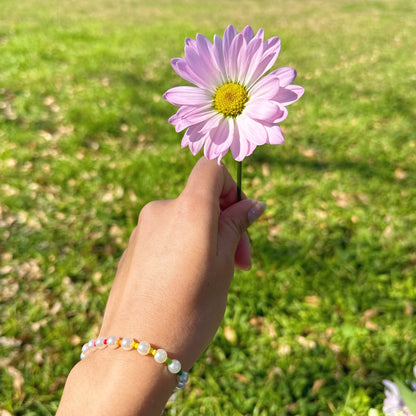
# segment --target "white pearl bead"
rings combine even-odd
[[[87,346],[88,344],[88,348],[93,348],[94,346],[95,339],[91,339],[88,343]]]
[[[98,337],[96,340],[96,347],[100,349],[102,349],[106,347],[106,345],[104,343],[105,338],[103,337]]]
[[[177,360],[173,359],[171,364],[168,365],[168,368],[171,373],[174,374],[178,373],[181,369],[181,363]]]
[[[121,342],[121,347],[125,350],[131,350],[132,348],[131,344],[133,343],[132,339],[128,337],[124,337]]]
[[[154,360],[159,363],[164,363],[166,361],[167,355],[166,351],[162,349],[158,349],[156,352],[156,354],[154,356]]]
[[[116,343],[118,339],[119,338],[115,336],[111,336],[107,338],[107,345],[112,348],[114,349],[118,347],[117,343]]]
[[[147,355],[149,353],[150,349],[150,344],[144,341],[141,341],[138,346],[137,349],[138,353],[142,355]]]
[[[82,352],[85,353],[88,348],[88,344],[84,344],[82,347]]]
[[[84,352],[83,351],[80,355],[80,359],[83,360],[85,357],[86,356]]]

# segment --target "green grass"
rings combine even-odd
[[[180,150],[180,138],[166,120],[176,110],[161,98],[165,90],[182,82],[170,67],[170,58],[183,55],[183,39],[201,32],[211,37],[233,22],[240,31],[246,24],[264,28],[267,36],[279,35],[283,43],[277,66],[294,66],[298,71],[298,83],[307,89],[303,99],[289,107],[289,118],[282,124],[287,140],[283,146],[262,146],[245,162],[243,188],[248,195],[268,202],[267,212],[250,231],[253,242],[253,270],[235,275],[224,323],[214,341],[192,370],[190,387],[166,408],[166,415],[359,415],[367,415],[371,407],[381,410],[384,378],[409,378],[416,359],[416,243],[414,230],[416,226],[416,59],[414,52],[416,3],[404,0],[352,1],[311,0],[239,1],[160,0],[152,3],[139,0],[107,1],[0,0],[0,327],[0,409],[18,415],[52,415],[56,410],[68,370],[76,363],[82,343],[97,333],[115,268],[142,206],[150,200],[176,197],[196,160],[187,150]],[[233,162],[228,156],[224,162],[233,170]]]

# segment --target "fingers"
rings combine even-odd
[[[251,266],[251,252],[249,240],[246,231],[249,226],[262,215],[267,205],[259,201],[250,199],[246,199],[231,206],[222,212],[220,219],[218,234],[218,252],[222,253],[226,256],[232,255],[235,259],[235,266],[242,269],[249,269]]]
[[[225,166],[221,166],[214,160],[208,160],[202,157],[195,166],[190,175],[186,186],[181,196],[197,201],[199,219],[201,226],[207,225],[213,235],[217,235],[217,252],[236,260],[235,267],[246,270],[251,268],[251,249],[249,239],[246,231],[250,224],[256,220],[265,210],[265,204],[255,200],[248,200],[244,194],[242,201],[237,202],[237,185]]]
[[[235,267],[241,270],[251,270],[251,246],[249,237],[247,232],[244,232],[240,239],[240,240],[237,246],[234,258],[235,263]]]
[[[225,166],[219,165],[216,160],[209,160],[202,156],[195,166],[190,175],[185,188],[182,194],[192,198],[194,197],[206,202],[208,206],[218,206],[219,201],[221,209],[225,209],[237,201],[237,187],[235,182]]]

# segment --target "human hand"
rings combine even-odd
[[[216,162],[201,158],[194,168],[184,190],[178,198],[173,200],[152,202],[144,207],[140,215],[138,225],[133,232],[127,249],[120,262],[107,305],[100,336],[120,335],[148,341],[153,345],[164,348],[169,355],[180,360],[184,369],[189,369],[212,340],[224,316],[228,291],[234,272],[234,266],[247,270],[251,265],[250,243],[246,231],[249,225],[263,213],[265,205],[257,201],[245,199],[237,203],[237,187],[227,169]]]

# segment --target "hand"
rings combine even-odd
[[[264,212],[265,205],[257,201],[245,199],[237,203],[237,187],[225,167],[202,157],[195,167],[182,194],[175,200],[152,202],[144,207],[140,215],[138,225],[132,233],[128,247],[121,259],[107,305],[100,334],[103,338],[113,335],[147,341],[155,348],[164,348],[170,358],[179,359],[184,370],[189,370],[213,338],[224,316],[228,291],[235,268],[247,269],[251,267],[250,243],[245,229]],[[160,415],[177,379],[166,370],[166,366],[157,364],[149,357],[142,357],[133,352],[113,351],[109,348],[91,353],[74,367],[69,375],[57,415],[88,414],[112,415],[117,408],[117,415]]]
[[[251,265],[250,245],[246,230],[252,221],[263,213],[265,206],[257,201],[245,199],[237,204],[237,187],[227,169],[202,157],[196,165],[182,194],[175,200],[153,202],[145,206],[140,215],[138,225],[133,232],[127,249],[120,262],[115,280],[108,302],[100,335],[105,336],[115,335],[128,336],[162,347],[181,361],[184,368],[189,369],[214,337],[224,315],[228,290],[233,276],[234,266],[247,270]]]

